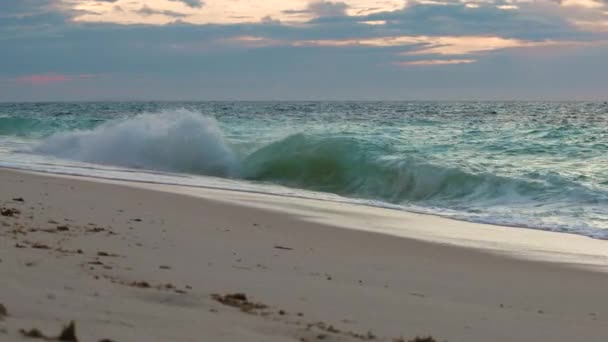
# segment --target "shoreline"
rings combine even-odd
[[[255,195],[283,197],[288,199],[317,201],[376,208],[383,210],[394,210],[411,214],[430,216],[479,225],[534,230],[552,233],[575,235],[598,240],[608,241],[608,238],[599,238],[589,233],[566,231],[551,226],[536,226],[524,223],[502,223],[462,217],[457,217],[442,213],[451,209],[438,208],[442,211],[425,210],[425,207],[408,207],[372,199],[348,197],[332,193],[327,193],[304,189],[292,188],[280,184],[268,183],[260,183],[266,186],[270,186],[272,190],[261,190],[254,188],[260,184],[243,179],[238,179],[209,176],[193,175],[186,173],[178,173],[149,170],[143,170],[147,174],[166,176],[177,176],[181,177],[198,176],[225,184],[178,183],[174,181],[159,181],[139,179],[119,178],[97,175],[91,175],[48,170],[38,170],[15,166],[0,165],[0,170],[5,170],[57,177],[65,177],[104,183],[121,184],[128,186],[140,186],[147,189],[154,189],[167,192],[182,193],[179,189],[199,189],[201,193],[194,196],[199,197],[203,196],[202,192],[209,190],[242,193],[247,193]],[[244,182],[238,185],[245,184],[249,187],[239,187],[230,184]],[[296,194],[292,191],[304,191],[305,194]],[[113,167],[112,166],[100,164],[95,166]],[[138,171],[136,168],[128,172]]]
[[[608,241],[578,234],[517,226],[467,221],[444,216],[440,214],[410,211],[387,207],[329,199],[318,199],[301,196],[197,185],[197,186],[139,181],[36,171],[16,168],[0,167],[0,172],[4,171],[114,185],[181,195],[220,202],[235,206],[256,208],[270,212],[298,216],[302,219],[342,229],[358,230],[426,242],[444,244],[464,248],[472,248],[513,258],[557,263],[604,272],[608,272]],[[360,217],[376,219],[375,224],[364,224]],[[402,222],[407,222],[409,226],[405,230]],[[351,220],[352,215],[360,218]],[[435,229],[439,225],[443,229]]]
[[[323,334],[331,341],[358,341],[370,331],[380,342],[429,334],[442,341],[526,341],[533,340],[570,341],[577,340],[602,341],[608,333],[608,300],[604,294],[607,282],[605,241],[569,234],[478,224],[439,217],[371,207],[241,192],[110,181],[0,169],[1,205],[22,211],[17,217],[0,217],[8,226],[0,226],[0,304],[6,305],[8,316],[0,324],[8,340],[22,341],[17,330],[36,327],[50,335],[75,318],[82,341],[97,341],[107,337],[119,341],[182,341],[203,340],[226,341],[314,341]],[[268,307],[247,313],[221,303],[213,294],[223,295],[246,292],[248,300]]]

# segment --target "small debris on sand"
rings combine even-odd
[[[24,199],[21,197],[17,197],[19,198],[13,198],[13,201],[18,202],[24,202]]]
[[[108,276],[104,276],[104,278],[109,279],[113,283],[133,287],[144,289],[155,289],[161,291],[170,291],[179,294],[186,294],[188,291],[181,289],[174,285],[170,283],[162,284],[152,284],[146,281],[139,281],[127,282],[120,279],[115,278]],[[95,278],[98,279],[98,277]]]
[[[58,226],[56,227],[57,231],[69,231],[69,227],[64,225],[60,226]]]
[[[40,243],[34,243],[31,247],[35,249],[49,249],[51,248],[47,245]]]
[[[416,337],[413,339],[407,340],[407,342],[437,342],[433,337],[429,336],[425,337]],[[402,337],[392,340],[395,342],[406,342],[406,340]]]
[[[102,251],[98,251],[97,254],[97,256],[102,257],[117,257],[118,255],[119,254],[110,253]]]
[[[293,248],[281,246],[274,246],[275,249],[288,250],[293,250]]]
[[[12,208],[4,208],[0,209],[0,215],[7,217],[13,217],[21,213],[18,209]]]
[[[223,296],[218,294],[213,294],[212,297],[215,300],[225,305],[238,308],[242,311],[246,313],[252,313],[256,310],[266,309],[267,305],[261,303],[257,303],[249,301],[247,297],[244,293],[236,293],[232,294],[228,294]]]
[[[68,326],[64,327],[57,339],[58,341],[73,342],[78,342],[78,338],[76,337],[76,333],[75,322],[71,321]]]
[[[306,329],[310,331],[314,329],[321,330],[322,332],[329,333],[334,335],[338,335],[347,336],[359,340],[365,341],[376,340],[377,338],[370,330],[365,334],[356,333],[351,331],[343,331],[337,328],[332,325],[329,325],[323,322],[316,322],[307,324]],[[402,339],[394,339],[394,342],[406,342]],[[327,334],[322,334],[317,336],[318,340],[320,335],[325,335],[324,339],[330,336]],[[418,342],[427,342],[426,340],[422,340]]]
[[[22,336],[30,338],[41,339],[49,341],[75,342],[79,342],[77,336],[76,338],[75,325],[74,321],[71,321],[68,325],[63,328],[59,336],[55,337],[51,337],[47,336],[38,329],[34,328],[29,330],[21,329],[19,331]]]
[[[161,269],[163,269],[168,270],[172,268],[170,266],[162,265],[158,267]]]
[[[59,247],[55,249],[55,251],[64,254],[83,254],[83,251],[79,249],[77,250],[72,250],[66,249]]]
[[[51,339],[46,336],[39,330],[35,328],[28,330],[20,329],[19,331],[24,337],[42,339]]]
[[[7,316],[8,316],[8,312],[6,308],[3,304],[0,304],[0,320]]]
[[[429,336],[425,337],[415,337],[415,338],[408,341],[409,342],[437,342],[433,337]],[[402,340],[404,341],[403,338]]]
[[[136,281],[129,284],[132,286],[140,288],[150,288],[151,286],[148,282],[144,281]]]

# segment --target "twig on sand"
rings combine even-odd
[[[8,312],[6,308],[3,304],[0,304],[0,319],[1,321],[4,317],[8,316]]]
[[[74,342],[78,342],[78,337],[77,339],[76,333],[75,322],[71,321],[68,325],[63,328],[60,334],[56,337],[48,337],[38,329],[35,328],[28,330],[23,329],[19,330],[22,336],[30,338],[41,339],[49,341]]]
[[[244,293],[237,293],[233,294],[222,295],[216,294],[212,295],[213,299],[225,305],[238,308],[242,311],[248,313],[252,313],[256,310],[266,309],[267,305],[261,303],[257,303],[249,301],[247,297]]]

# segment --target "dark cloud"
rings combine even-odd
[[[140,9],[135,12],[137,13],[145,16],[154,15],[163,15],[171,17],[176,17],[178,18],[187,16],[187,14],[177,12],[168,10],[161,10],[152,8],[145,4]]]
[[[317,17],[336,17],[345,16],[348,5],[343,2],[338,2],[318,1],[309,4],[306,9],[302,10],[288,10],[283,13],[289,14],[293,14],[308,13],[312,14]]]
[[[0,17],[20,16],[29,15],[40,13],[46,11],[46,7],[51,3],[51,0],[2,0],[2,3],[0,13]]]
[[[308,9],[310,12],[318,16],[326,17],[329,16],[341,16],[345,15],[348,5],[343,2],[332,2],[320,1],[309,4]]]
[[[502,10],[496,6],[508,4],[499,0],[493,3],[480,4],[478,8],[469,8],[459,1],[453,0],[444,5],[412,4],[404,10],[367,16],[366,20],[385,20],[388,24],[381,29],[408,35],[496,35],[504,37],[537,40],[558,38],[559,39],[567,39],[579,37],[585,35],[556,13],[547,11],[541,11],[532,4],[521,4],[521,10]]]
[[[169,0],[175,2],[180,2],[190,7],[195,8],[202,8],[204,5],[204,1],[200,0]]]

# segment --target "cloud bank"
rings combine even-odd
[[[53,91],[43,94],[49,98],[68,98],[77,91],[76,84],[85,82],[90,88],[87,97],[112,98],[119,97],[172,99],[176,98],[205,99],[412,98],[462,98],[559,97],[596,98],[608,92],[606,61],[608,57],[608,2],[597,0],[375,0],[204,0],[4,0],[0,17],[0,43],[3,47],[3,62],[0,66],[0,79],[13,81],[0,83],[0,99],[27,98],[26,86],[55,85]],[[105,77],[87,79],[76,76],[100,74]]]

